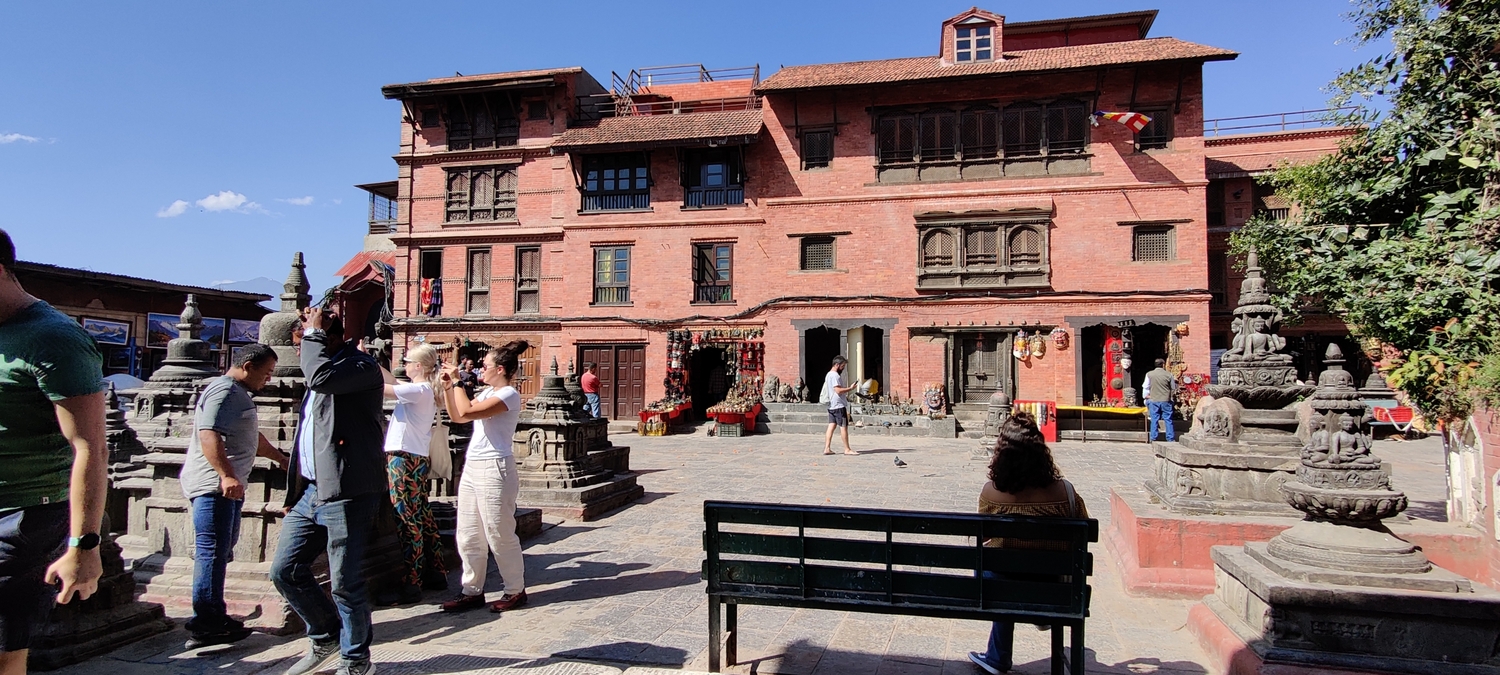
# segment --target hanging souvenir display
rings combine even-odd
[[[1046,351],[1046,343],[1044,338],[1039,330],[1030,337],[1030,352],[1032,357],[1040,358],[1044,356]]]
[[[1126,361],[1125,342],[1122,330],[1116,327],[1104,326],[1103,331],[1102,378],[1104,403],[1111,406],[1123,405],[1124,398],[1125,376],[1129,367],[1121,362]]]
[[[1058,326],[1053,329],[1050,333],[1050,337],[1052,340],[1055,348],[1059,350],[1067,350],[1069,343],[1069,333],[1065,328]]]
[[[1026,360],[1030,353],[1027,331],[1021,330],[1016,334],[1013,346],[1013,357],[1018,360]]]

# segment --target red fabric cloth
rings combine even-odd
[[[594,373],[586,372],[580,376],[580,385],[584,393],[592,393],[597,394],[599,391],[599,378]]]

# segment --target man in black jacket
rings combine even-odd
[[[279,591],[306,624],[312,644],[310,652],[287,671],[287,675],[304,675],[326,669],[341,654],[340,675],[373,675],[374,667],[370,660],[371,618],[361,566],[379,504],[387,492],[382,425],[383,380],[377,361],[344,339],[341,318],[318,308],[304,309],[300,359],[307,386],[290,464],[286,511],[271,575]],[[311,569],[316,558],[326,550],[334,602],[324,596]]]

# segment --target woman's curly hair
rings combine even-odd
[[[1045,488],[1062,478],[1033,416],[1022,411],[1009,416],[1001,426],[998,439],[989,468],[989,477],[998,491],[1013,494],[1032,488]]]

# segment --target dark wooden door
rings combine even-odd
[[[634,419],[645,406],[645,346],[622,346],[616,349],[616,417],[624,419]]]
[[[597,364],[596,373],[600,380],[600,410],[602,415],[611,419],[635,419],[645,406],[645,347],[641,345],[586,345],[579,348],[580,363],[593,362]]]
[[[962,353],[961,374],[963,386],[963,401],[968,402],[986,402],[995,391],[1003,386],[1003,377],[1002,352],[1003,342],[996,334],[981,334],[962,336]]]

